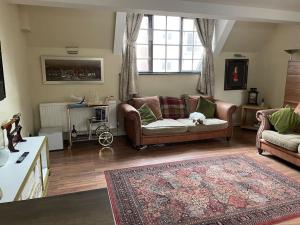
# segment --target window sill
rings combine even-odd
[[[185,76],[186,75],[201,75],[201,72],[140,72],[139,75],[149,75],[162,76],[177,75]]]

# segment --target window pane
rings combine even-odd
[[[202,61],[200,60],[193,60],[193,71],[201,71],[202,67]]]
[[[193,31],[194,27],[194,20],[192,19],[183,19],[183,30],[186,31]]]
[[[167,59],[179,59],[179,46],[167,46]]]
[[[185,59],[192,59],[193,57],[193,46],[183,46],[182,49],[182,58]]]
[[[180,32],[178,31],[179,32],[175,31],[168,31],[167,34],[167,44],[179,44],[180,42]]]
[[[153,72],[165,72],[165,60],[153,60]]]
[[[149,57],[148,52],[148,45],[137,45],[137,58],[147,58]]]
[[[163,45],[153,45],[153,58],[158,59],[165,59],[166,55],[165,53],[166,49],[165,51],[165,46]]]
[[[154,17],[153,22],[153,28],[156,29],[161,29],[165,30],[166,28],[166,16],[154,16],[153,19]]]
[[[166,67],[166,71],[169,72],[179,72],[179,60],[167,60]]]
[[[183,45],[193,45],[194,43],[193,36],[193,32],[183,32]]]
[[[166,32],[164,31],[154,31],[153,38],[153,43],[156,44],[165,44],[166,42]]]
[[[192,60],[182,60],[182,71],[192,71],[193,67],[192,69]]]
[[[167,29],[170,30],[180,30],[180,17],[176,17],[168,16],[167,19]]]
[[[139,72],[149,72],[149,61],[147,60],[142,60],[138,59],[137,62],[137,67]]]
[[[148,16],[144,16],[142,20],[141,26],[140,29],[148,29]]]
[[[197,32],[194,32],[194,45],[202,45],[201,40],[200,42],[199,36]]]
[[[148,31],[146,30],[140,30],[138,35],[137,42],[135,43],[140,44],[148,44]]]
[[[203,50],[204,50],[202,46],[194,46],[194,54],[193,58],[196,59],[202,59],[203,54]]]

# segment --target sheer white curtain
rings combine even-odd
[[[204,48],[204,51],[202,65],[202,71],[198,84],[198,91],[203,94],[211,96],[214,96],[214,84],[215,80],[214,76],[214,65],[212,47],[213,33],[214,35],[215,20],[213,19],[209,19],[197,18],[196,20],[195,18],[195,23],[199,37]]]
[[[126,17],[126,42],[124,51],[122,57],[122,67],[120,77],[120,98],[123,102],[128,100],[138,93],[138,87],[137,80],[138,74],[136,60],[136,42],[140,28],[141,23],[143,18],[143,14],[137,13],[128,13]]]

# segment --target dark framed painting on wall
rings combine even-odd
[[[247,85],[248,69],[249,59],[226,59],[225,64],[225,73],[224,90],[243,90],[247,89]]]
[[[103,58],[74,57],[47,56],[41,56],[42,69],[43,79],[43,84],[104,84],[104,71]]]
[[[0,101],[4,99],[6,97],[5,84],[4,77],[3,64],[2,57],[1,42],[0,45]]]

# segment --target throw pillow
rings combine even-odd
[[[153,112],[157,119],[163,119],[160,106],[159,97],[157,96],[152,96],[150,97],[133,98],[132,101],[133,107],[136,107],[134,108],[139,109],[142,105],[147,104]]]
[[[150,107],[146,104],[142,105],[138,110],[138,111],[140,114],[142,125],[148,125],[150,123],[157,121],[157,119]]]
[[[196,111],[201,113],[205,115],[206,118],[214,118],[215,113],[216,109],[216,104],[208,99],[203,97],[199,97],[201,98],[198,101],[198,103]]]
[[[188,114],[195,112],[197,109],[198,102],[200,98],[201,97],[202,97],[209,100],[213,102],[215,100],[212,97],[203,95],[204,96],[196,95],[190,95],[186,94],[182,96],[185,101],[186,109],[186,114],[190,115]]]
[[[183,99],[181,99],[174,97],[160,97],[160,101],[162,114],[163,118],[176,119],[182,118],[186,118],[187,116],[185,110],[185,104]]]
[[[296,127],[300,125],[300,116],[294,112],[292,108],[286,107],[288,108],[283,108],[281,109],[269,116],[269,120],[272,125],[274,126],[275,130],[282,134],[294,131],[296,128]]]

